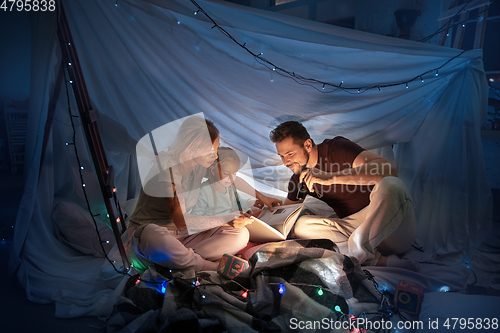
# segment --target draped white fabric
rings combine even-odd
[[[252,56],[216,29],[202,13],[194,14],[197,8],[188,0],[120,0],[116,8],[114,0],[73,0],[63,1],[93,107],[102,115],[98,122],[109,163],[116,169],[116,185],[121,202],[137,196],[140,184],[134,154],[137,141],[155,128],[188,115],[202,112],[218,126],[224,142],[250,155],[256,181],[284,190],[290,173],[283,167],[268,136],[271,129],[286,119],[302,119],[316,143],[341,134],[368,149],[382,148],[391,154],[394,146],[394,160],[414,199],[419,224],[418,243],[426,251],[418,255],[419,260],[455,263],[482,241],[491,224],[491,195],[484,171],[480,133],[480,120],[486,109],[487,87],[480,50],[469,51],[440,68],[438,77],[432,72],[408,84],[358,93],[300,84],[258,63]],[[26,289],[29,299],[39,302],[56,302],[56,316],[106,315],[113,300],[113,292],[120,279],[105,260],[79,255],[56,241],[51,214],[57,196],[75,201],[85,206],[74,152],[64,144],[72,139],[65,87],[61,92],[45,160],[40,168],[43,135],[48,107],[61,57],[56,31],[56,15],[47,13],[33,17],[33,51],[29,127],[26,156],[26,187],[17,220],[11,266]],[[369,34],[216,1],[197,0],[205,11],[239,41],[255,53],[260,53],[278,66],[303,76],[337,84],[343,81],[343,87],[377,86],[406,81],[442,65],[461,51],[452,49]],[[81,127],[77,126],[77,145],[85,168],[84,178],[94,214],[103,211],[102,197],[93,172]],[[73,114],[78,112],[71,97]]]

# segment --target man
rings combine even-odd
[[[397,167],[388,160],[374,153],[369,152],[345,138],[339,136],[316,145],[303,125],[295,121],[287,121],[276,127],[270,134],[270,139],[276,146],[277,152],[285,165],[294,172],[290,179],[285,204],[289,204],[302,202],[305,196],[301,196],[301,183],[305,182],[304,190],[307,194],[322,200],[335,210],[337,217],[304,216],[296,222],[295,233],[299,238],[326,238],[332,240],[343,254],[356,257],[361,264],[369,265],[390,266],[418,270],[416,263],[397,257],[410,248],[416,238],[417,228],[411,199],[405,185],[397,176]]]

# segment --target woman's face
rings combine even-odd
[[[200,154],[201,156],[194,159],[198,165],[207,168],[217,159],[217,151],[220,143],[220,139],[218,137],[213,143],[211,148],[207,151],[203,152]]]

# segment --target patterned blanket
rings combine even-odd
[[[113,313],[108,321],[108,332],[280,332],[296,331],[301,332],[365,332],[350,324],[358,316],[380,318],[381,295],[370,278],[370,274],[362,270],[357,260],[337,253],[335,244],[328,240],[290,240],[265,244],[258,249],[249,260],[249,267],[233,280],[229,280],[213,272],[195,273],[191,270],[171,271],[163,267],[151,266],[139,279],[131,278],[124,294],[118,299]]]

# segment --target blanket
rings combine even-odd
[[[223,277],[214,272],[195,272],[191,270],[174,271],[161,266],[151,266],[141,277],[135,276],[129,280],[129,285],[118,299],[107,326],[107,332],[269,332],[307,331],[371,332],[354,326],[353,321],[362,316],[371,320],[381,320],[393,314],[380,307],[384,297],[376,287],[372,275],[362,269],[356,259],[345,256],[335,251],[336,246],[330,240],[289,240],[262,245],[249,260],[249,267],[232,280]]]

